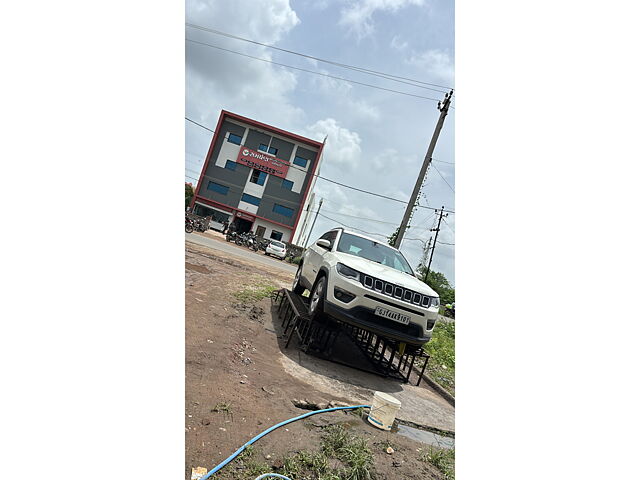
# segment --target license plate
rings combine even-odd
[[[405,325],[409,324],[410,317],[393,311],[388,310],[388,309],[377,306],[375,309],[375,314],[395,321]]]

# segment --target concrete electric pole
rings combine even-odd
[[[304,248],[306,248],[307,247],[308,241],[311,236],[318,215],[323,202],[323,201],[322,197],[319,202],[319,205],[315,216],[308,235],[306,241],[305,239]]]
[[[446,95],[444,101],[438,103],[438,108],[441,112],[425,157],[412,194],[406,209],[396,238],[394,244],[394,248],[400,248],[400,246],[416,203],[417,198],[425,178],[427,170],[430,164],[432,155],[450,105],[453,89]]]
[[[444,214],[444,205],[440,211],[440,214],[437,227],[435,230],[435,236],[433,246],[431,249],[431,255],[430,255],[428,264],[425,276],[425,281],[427,279],[431,264],[435,248],[436,247],[438,234],[440,230],[440,227],[443,216],[448,216],[448,214]]]

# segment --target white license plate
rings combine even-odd
[[[388,310],[388,309],[377,306],[375,309],[375,314],[395,321],[406,325],[409,323],[410,317],[399,313]]]

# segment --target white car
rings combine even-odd
[[[327,315],[341,321],[408,344],[419,345],[429,341],[438,316],[439,295],[426,284],[418,279],[400,251],[384,243],[341,228],[336,228],[326,233],[303,254],[292,288],[296,294],[301,294],[308,288],[310,293],[309,315],[315,320],[321,321]]]
[[[283,243],[272,239],[265,249],[265,255],[272,255],[277,257],[281,259],[284,259],[286,255],[286,245]]]

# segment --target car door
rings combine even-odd
[[[302,275],[312,287],[322,263],[322,257],[328,250],[318,246],[315,241],[311,246],[308,247],[308,251],[306,259],[303,263]],[[337,235],[337,230],[332,230],[321,236],[320,239],[324,239],[329,241],[332,248]]]

